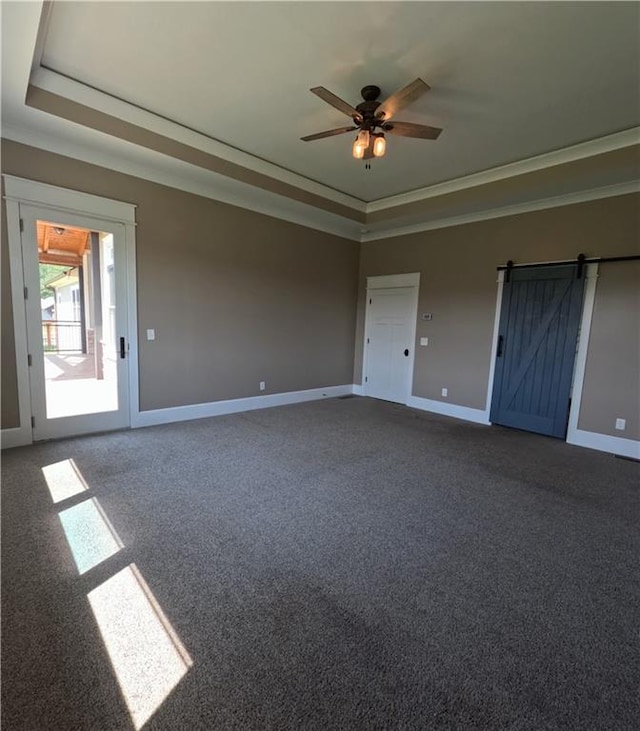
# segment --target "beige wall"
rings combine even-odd
[[[5,173],[137,204],[137,231],[138,323],[141,335],[148,328],[156,328],[156,341],[139,340],[140,406],[144,410],[260,395],[259,380],[267,381],[266,394],[352,383],[359,244],[354,242],[5,140],[2,145],[2,168]],[[4,307],[9,288],[4,285],[2,320],[3,342],[2,426],[16,426],[15,377],[10,308]],[[5,257],[8,242],[3,229],[2,248]]]
[[[630,195],[362,244],[358,277],[359,244],[5,140],[2,145],[3,172],[137,204],[138,315],[140,333],[155,327],[157,340],[139,340],[141,406],[143,410],[258,395],[258,381],[266,380],[269,393],[341,384],[361,381],[365,276],[419,271],[421,275],[419,312],[433,312],[432,322],[418,320],[417,335],[431,338],[428,348],[416,348],[413,395],[441,401],[440,388],[449,388],[448,403],[485,409],[496,300],[496,266],[512,259],[517,263],[572,258],[581,252],[591,257],[640,253],[639,196]],[[602,265],[598,284],[579,427],[590,431],[638,439],[638,377],[639,359],[638,265],[626,263]],[[6,230],[2,227],[2,427],[18,425]],[[613,429],[616,417],[628,420],[625,433]]]
[[[421,272],[419,312],[432,312],[432,322],[418,321],[416,337],[429,336],[429,346],[416,348],[413,395],[483,410],[486,404],[497,287],[496,267],[511,259],[519,263],[575,258],[581,251],[589,257],[640,254],[639,195],[629,195],[601,200],[362,244],[358,322],[354,382],[361,383],[366,277],[385,274]],[[638,419],[638,330],[640,323],[637,298],[632,297],[634,264],[601,265],[579,428],[629,438],[640,438]],[[613,430],[616,417],[627,418],[626,432]],[[441,397],[441,388],[448,387],[448,399]]]

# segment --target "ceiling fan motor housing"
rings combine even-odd
[[[380,125],[380,120],[376,118],[375,113],[381,102],[377,100],[381,93],[380,87],[374,85],[366,85],[361,90],[361,94],[364,101],[358,104],[355,108],[361,116],[362,121],[359,121],[356,117],[354,121],[363,129],[373,131],[375,127]]]

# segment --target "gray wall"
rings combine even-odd
[[[265,394],[352,383],[359,244],[323,233],[5,140],[2,144],[2,168],[5,173],[137,204],[137,227],[138,325],[142,336],[147,328],[156,328],[156,341],[139,338],[140,406],[144,410],[260,395],[259,380],[267,383]],[[4,306],[9,297],[8,272],[3,259],[2,362],[2,427],[7,428],[18,424],[11,308]],[[6,257],[7,239],[2,230],[2,256]]]
[[[366,277],[386,274],[421,272],[419,312],[433,312],[432,322],[417,321],[417,338],[429,336],[429,346],[416,348],[413,395],[483,410],[486,403],[497,288],[496,266],[511,259],[518,263],[574,258],[583,251],[588,257],[640,254],[640,224],[638,209],[640,196],[634,194],[367,243],[362,245],[358,320],[354,382],[361,383]],[[637,265],[601,265],[587,364],[579,429],[636,439],[640,438],[638,419],[638,359],[640,319],[637,292]],[[628,419],[625,433],[614,429],[616,417]],[[441,387],[448,387],[448,399],[441,397]]]

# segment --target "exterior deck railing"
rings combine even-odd
[[[43,320],[42,325],[43,347],[45,353],[83,353],[82,332],[82,323],[78,321],[52,320]]]

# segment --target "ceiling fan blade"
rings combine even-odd
[[[425,93],[431,88],[422,79],[418,78],[405,87],[389,97],[376,109],[376,116],[389,119],[400,110],[412,103]]]
[[[309,89],[324,101],[348,116],[355,118],[361,119],[361,116],[355,108],[325,88],[320,86]]]
[[[383,124],[383,130],[388,133],[400,136],[436,140],[443,130],[440,128],[406,122],[391,121],[388,126]]]
[[[325,138],[349,132],[357,130],[359,128],[352,126],[338,128],[318,133],[305,136],[300,139],[306,141],[311,141]]]

